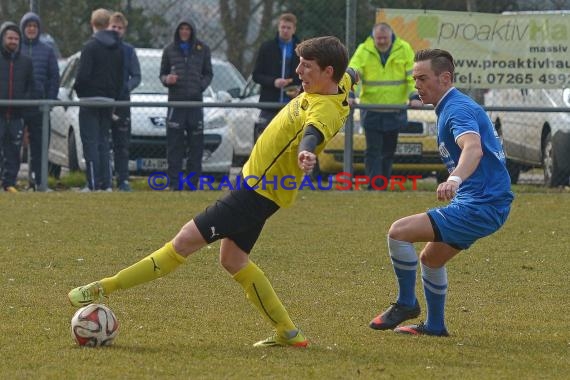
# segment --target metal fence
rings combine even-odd
[[[272,1],[247,2],[251,8],[223,7],[236,3],[229,1],[120,1],[120,10],[126,14],[129,24],[126,40],[143,49],[138,49],[142,72],[142,84],[132,92],[131,103],[97,104],[101,106],[131,105],[132,138],[129,167],[133,174],[145,174],[152,170],[164,169],[166,164],[166,106],[205,107],[204,153],[203,164],[205,173],[224,174],[231,168],[243,164],[252,149],[254,128],[260,108],[280,106],[276,104],[257,104],[258,90],[254,83],[248,80],[258,47],[265,40],[276,35],[276,16],[285,11],[291,11],[299,16],[298,33],[301,38],[333,34],[345,42],[350,52],[368,35],[376,17],[374,2],[359,2],[355,0],[301,1],[296,2]],[[513,182],[528,181],[554,186],[566,185],[570,174],[569,168],[570,91],[562,89],[542,90],[538,89],[518,90],[471,91],[470,93],[479,103],[489,107],[489,113],[502,137]],[[176,23],[181,17],[188,18],[195,24],[199,37],[211,47],[213,53],[214,79],[210,87],[204,94],[205,103],[167,103],[166,89],[158,81],[158,68],[162,48],[172,40]],[[59,101],[16,102],[11,105],[38,105],[44,112],[44,125],[51,124],[49,150],[46,141],[41,170],[56,175],[63,169],[81,170],[85,168],[79,131],[77,99],[72,89],[75,72],[69,59],[61,62],[63,67]],[[421,175],[442,179],[447,175],[440,161],[435,136],[435,118],[431,110],[409,110],[409,126],[401,131],[394,168],[396,173]],[[39,9],[45,31],[51,34],[66,58],[78,50],[90,34],[88,20],[92,7],[91,2],[71,2],[66,13],[59,2],[41,2]],[[346,129],[335,138],[319,158],[319,170],[324,174],[346,171],[363,172],[365,143],[359,117],[361,105],[352,114]],[[4,8],[12,14],[22,14],[29,9],[15,6],[20,3],[13,0],[14,8]],[[115,7],[119,3],[102,1],[97,6]],[[40,189],[48,187],[45,180]],[[0,107],[7,103],[0,100]]]
[[[223,93],[218,97],[205,102],[138,101],[106,103],[68,100],[56,101],[0,101],[0,106],[39,106],[43,113],[44,137],[50,133],[49,146],[46,138],[42,154],[42,178],[46,179],[38,187],[40,191],[47,188],[46,174],[59,175],[62,170],[84,170],[85,166],[79,134],[78,106],[113,107],[130,106],[133,118],[129,168],[132,175],[145,175],[154,171],[166,169],[166,133],[165,120],[167,107],[204,107],[205,119],[203,168],[205,173],[213,175],[227,175],[233,167],[239,167],[247,158],[253,145],[254,127],[260,108],[271,108],[278,105],[273,103],[261,104],[249,100],[239,101]],[[509,173],[513,183],[530,183],[551,186],[567,186],[570,175],[570,108],[532,107],[511,107],[489,106],[487,110],[501,137],[506,153]],[[401,130],[394,165],[394,175],[414,175],[422,178],[431,177],[438,180],[446,179],[447,173],[440,160],[435,134],[435,114],[431,108],[408,110],[409,125]],[[358,114],[364,109],[393,109],[393,106],[375,105],[357,105],[343,130],[327,146],[319,157],[319,166],[315,174],[329,175],[344,171],[353,174],[364,174],[365,141]]]

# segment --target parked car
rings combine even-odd
[[[551,187],[556,186],[567,185],[570,177],[570,114],[566,112],[520,112],[490,111],[489,114],[494,123],[498,133],[501,137],[507,160],[507,167],[513,183],[518,183],[520,172],[535,168],[542,168],[544,175],[544,184]],[[563,89],[491,89],[485,95],[485,106],[516,107],[546,107],[561,108],[570,107],[570,88]]]
[[[232,145],[234,149],[233,166],[241,166],[246,162],[250,155],[254,144],[254,127],[258,119],[260,112],[260,108],[237,108],[232,111],[232,117],[228,121],[231,127],[232,133]],[[233,100],[234,102],[255,103],[259,101],[260,88],[259,84],[255,83],[250,76],[245,85],[238,98]]]
[[[167,168],[166,153],[166,107],[131,107],[132,132],[131,139],[129,168],[131,172],[141,174],[156,170],[163,170]],[[63,166],[73,170],[86,170],[79,130],[78,107],[55,106],[51,111],[51,137],[49,155],[50,171],[55,175]],[[204,107],[204,140],[203,173],[224,175],[228,173],[232,163],[233,151],[231,136],[232,132],[227,119],[232,117],[232,109]],[[136,49],[141,66],[142,82],[131,94],[131,102],[167,102],[167,88],[163,86],[159,79],[159,72],[162,53],[160,49]],[[212,62],[214,74],[212,83],[204,92],[204,102],[230,102],[244,90],[246,80],[231,63],[214,58]],[[80,54],[77,53],[68,58],[62,74],[58,98],[64,101],[79,101],[73,88],[78,66]]]
[[[408,114],[408,125],[400,131],[393,166],[393,175],[419,175],[423,177],[434,176],[440,181],[448,177],[448,172],[441,160],[436,139],[436,117],[433,110],[419,110],[409,109]],[[344,171],[344,154],[345,134],[343,129],[330,141],[318,157],[318,167],[315,174],[326,175]],[[353,158],[353,171],[357,174],[365,174],[364,160],[366,145],[364,131],[360,123],[360,110],[356,109],[354,113]]]

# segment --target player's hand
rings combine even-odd
[[[317,158],[315,154],[311,152],[305,151],[301,151],[298,155],[298,164],[300,168],[304,173],[309,174],[311,173],[315,166],[317,161]]]
[[[454,197],[459,185],[457,182],[453,181],[447,181],[438,185],[437,190],[437,199],[441,201],[448,201],[452,199]]]

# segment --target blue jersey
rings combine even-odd
[[[455,169],[459,161],[461,150],[456,142],[459,137],[468,133],[474,133],[480,136],[483,155],[478,166],[471,176],[463,181],[451,203],[464,204],[491,204],[497,206],[509,206],[513,199],[513,194],[510,189],[510,178],[506,168],[506,159],[497,133],[490,119],[484,110],[469,97],[453,87],[439,102],[435,110],[438,117],[437,125],[438,133],[438,145],[441,157],[450,173]]]

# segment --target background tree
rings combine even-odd
[[[70,0],[58,0],[42,1],[36,0],[35,3],[42,21],[42,31],[51,35],[56,41],[61,52],[64,57],[68,56],[80,50],[83,43],[91,36],[92,32],[89,22],[92,10],[99,8],[105,8],[115,11],[120,11],[124,13],[133,27],[128,29],[127,40],[137,46],[146,47],[151,46],[154,37],[152,31],[158,26],[166,26],[166,21],[155,14],[145,15],[145,8],[132,6],[130,1],[124,3],[113,0],[86,0],[82,1]],[[1,0],[0,5],[0,19],[13,21],[18,23],[23,15],[30,10],[30,0]]]
[[[225,33],[224,38],[219,41],[218,45],[225,41],[227,59],[231,62],[246,76],[252,71],[253,61],[251,51],[260,45],[265,35],[264,31],[270,29],[274,17],[276,6],[276,1],[272,0],[262,1],[240,0],[219,0],[221,22]],[[251,35],[251,19],[256,14],[260,14],[259,23],[258,31],[252,39]],[[249,60],[246,60],[246,53],[250,51]]]

